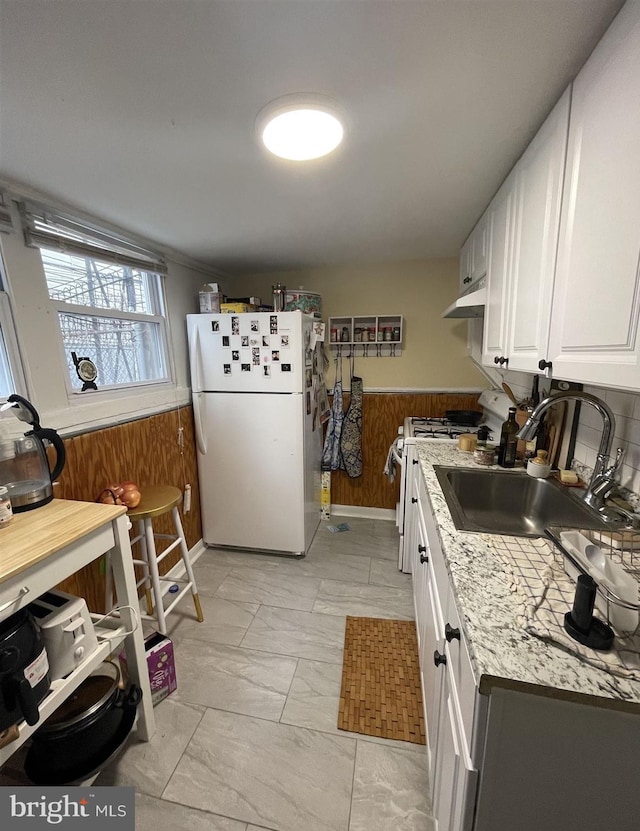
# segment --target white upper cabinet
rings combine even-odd
[[[484,319],[482,364],[492,364],[500,361],[503,366],[507,358],[507,331],[512,245],[512,231],[515,219],[516,178],[514,169],[491,202],[488,211],[488,225],[489,245],[487,275],[487,296]]]
[[[539,361],[547,359],[550,318],[558,240],[569,115],[570,90],[567,90],[541,128],[516,167],[516,217],[513,229],[513,246],[507,352],[509,369],[533,372],[539,371]]]
[[[548,353],[554,376],[577,381],[635,389],[640,389],[640,334],[638,330],[640,299],[639,265],[640,243],[640,2],[627,2],[574,82],[559,246]]]
[[[566,144],[568,127],[570,94],[567,89],[489,206],[488,300],[485,309],[483,363],[524,371],[538,371],[539,361],[546,359],[556,254],[557,250]]]
[[[476,282],[486,275],[488,255],[488,210],[479,221],[462,247],[460,254],[460,294],[467,292]]]

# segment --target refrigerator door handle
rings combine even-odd
[[[197,448],[202,455],[205,455],[207,451],[206,435],[202,423],[201,404],[200,400],[201,394],[193,394],[193,408],[195,432],[195,436]]]
[[[199,327],[195,324],[192,329],[192,336],[190,339],[190,357],[191,379],[192,393],[194,394],[201,392],[202,383],[201,382],[200,346]]]

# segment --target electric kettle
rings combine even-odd
[[[7,403],[0,407],[0,411],[11,408],[18,419],[31,425],[33,429],[28,432],[20,439],[0,441],[0,485],[6,486],[14,513],[24,512],[46,504],[53,499],[52,481],[58,477],[64,468],[66,455],[63,441],[55,430],[40,427],[39,415],[31,403],[17,394],[12,394],[7,399]],[[56,455],[54,469],[50,469],[44,442],[54,447]]]

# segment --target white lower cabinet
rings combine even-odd
[[[549,687],[528,686],[508,677],[492,677],[482,695],[475,681],[465,637],[420,465],[414,467],[412,489],[417,502],[411,503],[413,585],[428,746],[431,794],[436,831],[593,831],[637,831],[640,811],[635,760],[640,742],[640,711],[622,699],[611,702]]]
[[[438,831],[471,831],[477,784],[477,773],[471,762],[469,741],[471,737],[476,690],[462,635],[459,629],[457,615],[453,618],[454,626],[448,620],[448,608],[453,602],[443,558],[421,471],[416,467],[413,488],[417,501],[411,504],[411,523],[414,527],[413,586],[429,759],[432,803]]]

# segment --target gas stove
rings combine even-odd
[[[407,438],[412,438],[442,440],[448,439],[453,440],[464,434],[476,434],[479,426],[474,427],[460,424],[445,418],[425,417],[411,417],[405,419],[403,435]]]

